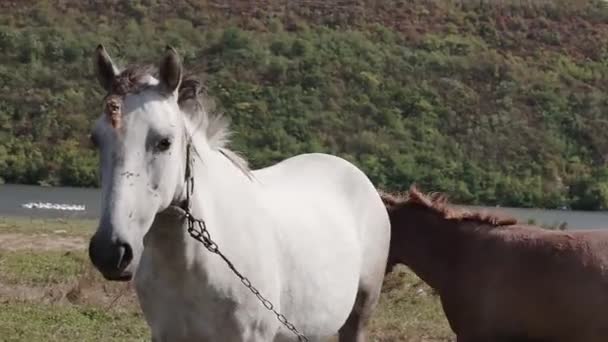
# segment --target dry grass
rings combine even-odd
[[[149,341],[149,332],[138,306],[134,293],[129,283],[118,284],[105,282],[90,265],[82,263],[77,276],[65,270],[73,270],[71,266],[67,268],[40,269],[46,276],[38,278],[33,283],[31,278],[22,283],[8,285],[0,282],[0,305],[4,308],[0,312],[0,340],[6,341]],[[62,274],[67,276],[65,282],[45,282],[44,279],[56,279]],[[11,272],[8,278],[15,280],[15,273]],[[16,273],[29,274],[29,271]],[[39,256],[32,254],[36,260]]]
[[[88,236],[92,234],[97,224],[97,220],[83,219],[44,219],[17,217],[0,217],[0,233],[39,234],[43,234],[78,237]]]
[[[396,267],[394,271],[385,278],[382,296],[380,300],[379,307],[374,316],[372,323],[372,341],[393,342],[399,341],[408,342],[452,341],[453,336],[444,315],[438,299],[433,290],[408,269],[404,267]]]

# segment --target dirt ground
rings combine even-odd
[[[17,284],[0,282],[0,299],[10,298],[14,300],[41,303],[53,303],[65,301],[75,304],[80,303],[84,304],[104,306],[117,304],[118,300],[129,296],[121,302],[128,302],[132,305],[135,301],[131,283],[123,284],[111,284],[103,282],[101,278],[90,265],[85,265],[78,277],[59,284]],[[51,251],[65,252],[67,256],[70,252],[82,252],[86,250],[88,241],[85,237],[65,235],[64,231],[58,231],[52,234],[43,233],[35,234],[9,233],[0,233],[0,252],[12,252],[23,251],[27,253],[35,253]]]
[[[50,251],[59,250],[64,251],[85,250],[88,242],[85,238],[76,236],[66,236],[63,231],[58,231],[53,234],[37,234],[5,233],[0,233],[0,250],[9,251],[27,250],[40,251]]]

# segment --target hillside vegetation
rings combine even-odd
[[[254,167],[265,166],[297,153],[319,151],[342,155],[363,168],[378,186],[392,190],[406,189],[414,181],[426,190],[447,191],[455,202],[474,204],[602,209],[608,208],[608,10],[603,1],[408,1],[212,1],[172,1],[166,0],[112,1],[1,1],[0,7],[0,177],[7,182],[60,185],[96,186],[97,155],[87,144],[90,126],[101,110],[102,91],[94,78],[91,59],[95,46],[102,41],[118,63],[156,62],[167,43],[178,48],[189,71],[202,75],[218,109],[233,119],[234,147],[246,154]]]

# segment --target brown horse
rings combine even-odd
[[[413,186],[406,196],[381,194],[390,215],[392,234],[387,273],[397,264],[402,262],[438,292],[447,319],[459,342],[532,341],[573,342],[608,342],[608,231],[585,231],[565,232],[548,230],[532,226],[518,225],[514,219],[467,211],[449,206],[445,196],[440,194],[424,195]]]

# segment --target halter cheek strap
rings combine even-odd
[[[191,207],[191,199],[193,191],[194,185],[194,179],[192,169],[193,169],[192,146],[192,142],[188,137],[186,145],[186,153],[185,164],[184,181],[183,186],[185,187],[186,195],[186,199],[174,199],[170,206],[174,208],[179,208],[185,212],[189,212]],[[183,188],[182,193],[183,195]]]
[[[185,210],[189,210],[191,206],[191,196],[193,191],[194,185],[194,179],[192,171],[192,166],[193,162],[192,155],[192,144],[189,138],[186,147],[186,154],[185,177],[186,197]]]

